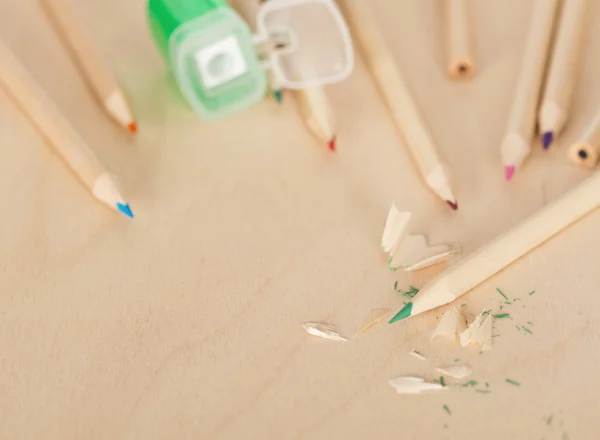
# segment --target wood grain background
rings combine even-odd
[[[466,295],[463,310],[474,316],[485,306],[499,311],[498,287],[517,302],[504,308],[514,319],[495,322],[494,350],[483,354],[448,343],[428,341],[440,310],[392,326],[380,325],[359,339],[340,344],[311,338],[300,328],[302,322],[318,320],[335,324],[343,335],[351,335],[371,309],[402,305],[392,287],[422,286],[432,272],[412,276],[387,270],[378,245],[390,202],[414,213],[416,232],[426,233],[431,243],[449,243],[471,252],[586,177],[587,173],[569,165],[565,151],[600,106],[600,5],[595,5],[571,121],[563,137],[545,154],[539,146],[510,185],[503,183],[499,149],[532,7],[532,0],[472,1],[479,73],[471,83],[453,83],[444,74],[440,2],[373,0],[387,38],[452,173],[460,210],[454,214],[425,189],[360,59],[350,80],[328,89],[339,119],[338,154],[332,154],[312,141],[289,98],[281,107],[268,100],[223,122],[205,123],[190,112],[178,95],[147,32],[143,0],[74,1],[78,13],[130,97],[140,121],[140,136],[133,141],[110,121],[95,102],[36,0],[0,1],[0,36],[5,39],[123,184],[137,216],[131,223],[93,201],[4,94],[0,94],[0,197],[4,207],[0,232],[0,437],[4,439],[417,439],[563,439],[597,439],[600,428],[597,404],[600,315],[598,256],[600,212],[592,215]],[[490,383],[490,395],[458,387],[441,394],[399,397],[386,381],[401,373],[435,377],[433,368],[457,358],[473,366],[472,380]],[[525,335],[513,327],[531,321],[533,335]],[[415,347],[430,359],[426,363],[407,355]],[[505,383],[506,377],[522,383],[518,388]]]

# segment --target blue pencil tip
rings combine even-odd
[[[134,216],[129,204],[125,203],[117,203],[116,206],[119,212],[130,218],[134,218]]]
[[[276,101],[281,104],[282,102],[283,97],[282,90],[280,89],[276,89],[274,90],[273,91],[273,96]]]
[[[554,137],[554,133],[552,132],[544,132],[542,136],[542,142],[544,150],[546,150],[549,148],[553,141]]]

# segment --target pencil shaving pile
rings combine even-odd
[[[492,316],[489,310],[483,310],[467,328],[464,319],[459,309],[454,306],[442,315],[439,323],[433,333],[431,339],[441,336],[454,341],[458,338],[462,347],[472,344],[479,347],[481,350],[486,351],[492,349]]]
[[[442,245],[429,247],[426,240],[422,235],[412,235],[408,233],[408,227],[412,214],[409,212],[400,212],[394,204],[392,204],[387,218],[385,228],[383,233],[381,246],[383,251],[389,254],[388,265],[391,271],[401,267],[406,271],[414,271],[426,268],[431,266],[448,260],[459,251],[449,249],[448,245]]]

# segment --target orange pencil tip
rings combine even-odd
[[[129,131],[133,134],[136,134],[138,129],[137,126],[137,125],[134,121],[127,126],[127,127]]]
[[[334,137],[328,142],[328,146],[331,151],[336,151],[336,137]]]

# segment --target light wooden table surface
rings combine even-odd
[[[349,81],[329,88],[339,121],[339,153],[332,154],[312,141],[289,98],[281,108],[269,100],[224,122],[203,123],[186,108],[170,83],[163,63],[148,36],[142,0],[77,1],[77,11],[124,86],[139,117],[141,134],[133,141],[103,114],[69,58],[36,0],[0,0],[0,32],[107,165],[120,177],[137,217],[129,222],[93,200],[48,148],[17,109],[0,93],[0,127],[3,156],[0,162],[0,198],[4,206],[0,236],[0,439],[472,439],[549,439],[597,439],[599,434],[600,290],[598,263],[600,212],[596,212],[465,296],[465,311],[474,315],[486,306],[499,311],[498,287],[517,302],[503,308],[513,319],[495,322],[494,350],[483,354],[448,343],[428,341],[440,310],[391,326],[382,324],[359,339],[338,343],[310,338],[299,325],[316,319],[334,324],[349,336],[372,309],[402,305],[392,286],[422,285],[432,273],[413,275],[389,272],[378,246],[390,201],[414,213],[416,231],[427,234],[431,243],[452,243],[468,254],[589,175],[567,163],[566,150],[600,105],[600,6],[596,4],[569,128],[548,153],[536,145],[532,156],[511,184],[504,184],[498,151],[514,87],[532,4],[531,0],[473,0],[479,74],[471,83],[453,83],[444,76],[440,2],[378,0],[373,2],[408,82],[452,172],[460,210],[454,213],[425,189],[361,61]],[[419,396],[399,396],[386,381],[402,373],[436,377],[433,368],[457,358],[473,366],[473,380],[490,385],[487,396],[466,388]],[[425,363],[408,355],[414,347],[430,358]],[[531,321],[532,336],[514,328]],[[506,377],[521,383],[520,388],[505,383]]]

